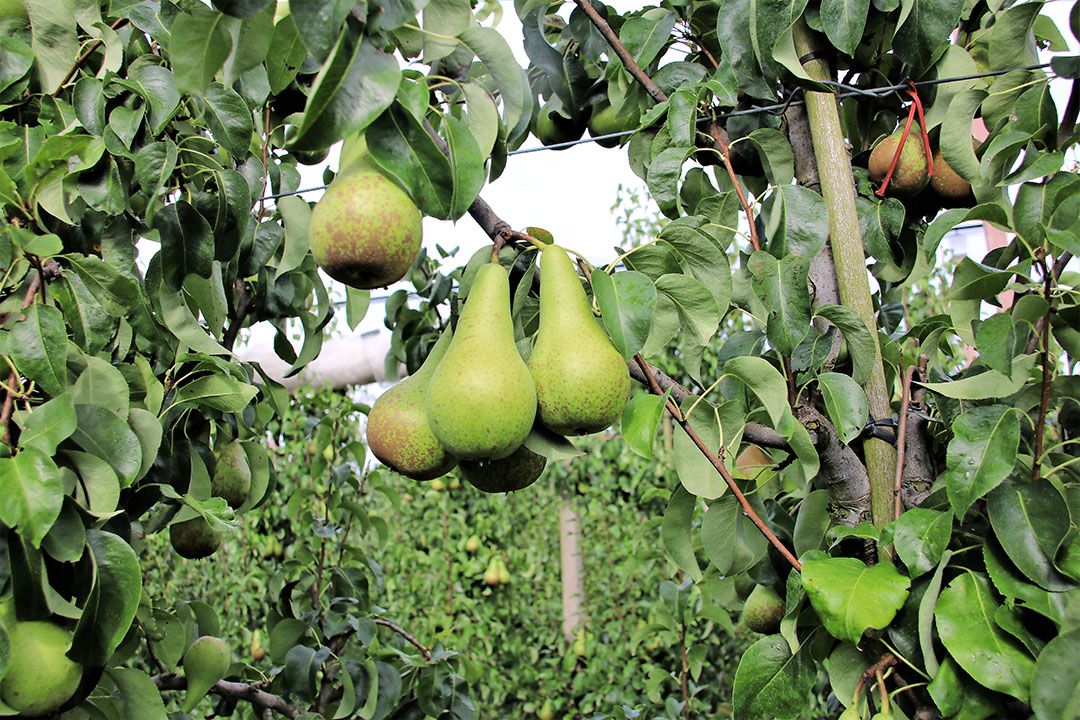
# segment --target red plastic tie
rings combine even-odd
[[[879,197],[884,197],[910,133],[911,128],[917,113],[919,120],[921,134],[927,162],[927,168],[928,176],[933,177],[933,170],[932,155],[929,138],[927,132],[923,107],[915,85],[909,81],[910,86],[906,93],[911,97],[911,103],[906,121],[899,141],[888,170],[881,185],[875,193]]]

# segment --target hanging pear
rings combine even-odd
[[[614,347],[594,317],[587,297],[566,251],[558,246],[548,245],[541,252],[540,324],[536,342],[528,364],[535,384],[541,422],[552,431],[564,435],[575,435],[596,432],[608,427],[620,416],[630,390],[630,380],[624,359]]]
[[[500,459],[508,456],[521,445],[532,427],[536,414],[536,395],[532,378],[516,347],[510,311],[509,281],[507,271],[496,263],[488,263],[478,270],[448,350],[432,376],[426,405],[432,429],[442,446],[452,455],[463,460]]]
[[[422,366],[414,374],[383,393],[374,404],[368,416],[366,434],[369,447],[379,460],[400,474],[421,481],[431,480],[444,474],[456,465],[456,460],[445,451],[432,432],[426,407],[426,401],[432,377],[450,345],[452,334],[448,329],[433,346]]]
[[[505,493],[520,490],[532,484],[539,478],[546,466],[547,459],[522,445],[509,456],[498,460],[463,461],[458,469],[462,477],[479,490],[488,493]]]
[[[187,682],[187,694],[182,707],[182,712],[189,713],[219,680],[227,675],[231,662],[231,652],[223,639],[212,636],[201,636],[192,642],[185,652],[183,658],[183,666]]]

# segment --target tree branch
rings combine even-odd
[[[902,388],[901,403],[897,431],[897,463],[894,490],[895,495],[894,506],[894,517],[899,518],[903,511],[901,495],[907,444],[907,426],[911,395],[912,382],[916,367],[909,367],[904,374]]]
[[[78,57],[55,91],[52,93],[52,97],[57,97],[64,88],[72,79],[82,65],[103,43],[103,39],[96,39],[88,45],[84,52]],[[109,26],[111,30],[116,30],[128,23],[127,18],[119,18]]]
[[[222,343],[225,348],[231,351],[252,307],[251,296],[246,284],[242,280],[237,279],[234,286],[237,301],[234,313],[227,328],[224,333]]]
[[[870,483],[866,468],[861,460],[851,447],[842,443],[835,428],[822,413],[812,406],[803,404],[796,408],[795,415],[811,434],[820,459],[820,471],[815,483],[829,493],[831,515],[838,524],[853,527],[870,518]]]
[[[404,629],[392,622],[381,618],[374,619],[375,624],[388,628],[406,640],[420,651],[425,660],[430,661],[431,657],[430,651],[414,637]]]
[[[655,102],[660,103],[668,99],[666,95],[642,69],[623,45],[614,31],[592,6],[589,0],[574,0],[576,5],[584,12],[592,24],[601,34],[632,77],[640,84]]]
[[[224,698],[248,702],[257,711],[265,713],[267,711],[275,712],[293,720],[300,718],[305,714],[302,709],[289,703],[283,697],[266,692],[255,685],[221,680],[211,687],[209,692]],[[187,687],[187,678],[172,672],[154,676],[152,680],[157,688],[162,691],[183,690]]]
[[[710,136],[732,183],[744,212],[748,223],[751,243],[756,252],[761,249],[752,210],[732,165],[729,147],[719,125],[713,121],[710,126]]]
[[[904,508],[908,509],[919,506],[926,498],[937,474],[934,468],[933,459],[929,446],[925,398],[926,389],[921,385],[926,382],[928,359],[924,354],[919,359],[915,374],[915,378],[920,384],[912,388],[911,399],[908,410],[905,437],[906,450],[900,495]]]

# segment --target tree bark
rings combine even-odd
[[[567,642],[573,642],[580,628],[584,627],[586,616],[584,608],[583,561],[581,550],[581,537],[580,520],[570,495],[564,495],[561,502],[559,523],[563,619],[562,624],[563,635]]]

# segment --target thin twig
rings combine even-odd
[[[690,697],[688,683],[689,667],[687,650],[686,645],[686,634],[687,628],[685,616],[683,617],[681,625],[680,638],[680,654],[681,658],[680,679],[681,694],[683,703],[682,710],[682,714],[684,718],[690,718]]]
[[[18,379],[16,371],[12,369],[8,377],[7,385],[9,389],[6,395],[0,414],[0,427],[2,427],[2,438],[4,443],[10,446],[11,442],[10,433],[10,421],[14,406],[15,396],[14,388]],[[43,270],[34,273],[21,304],[21,309],[25,310],[33,303],[37,294],[44,284],[45,272]]]
[[[1043,259],[1044,289],[1044,298],[1047,304],[1046,314],[1042,319],[1042,368],[1041,393],[1039,414],[1035,430],[1036,431],[1033,458],[1032,477],[1033,481],[1038,480],[1041,475],[1042,452],[1044,444],[1046,420],[1049,406],[1051,383],[1050,360],[1052,298],[1053,285],[1056,278],[1053,271],[1049,268]]]
[[[234,313],[224,333],[222,343],[225,348],[231,351],[251,309],[252,305],[250,294],[246,285],[242,280],[237,279],[234,286],[237,301]]]
[[[420,651],[425,660],[431,661],[431,653],[427,648],[408,632],[399,626],[392,622],[381,618],[377,618],[373,621],[378,625],[388,628],[406,640]]]
[[[280,696],[269,693],[252,684],[220,680],[210,688],[209,692],[224,698],[239,700],[251,704],[256,710],[264,713],[268,711],[275,712],[293,720],[301,717],[305,714],[302,709],[291,704]],[[187,677],[173,673],[155,675],[152,679],[158,690],[183,690],[187,688]]]
[[[877,674],[897,663],[897,658],[891,653],[886,653],[874,664],[869,667],[860,677],[854,691],[854,703],[857,704],[863,687],[869,680],[876,678]]]
[[[710,125],[710,135],[720,155],[723,164],[730,178],[748,222],[751,243],[756,252],[761,249],[752,210],[732,165],[729,146],[725,140],[720,126],[715,122]]]
[[[86,49],[76,60],[57,88],[52,94],[52,97],[57,97],[64,88],[73,78],[81,66],[98,47],[103,43],[103,39],[96,39],[88,45]],[[128,18],[119,18],[109,26],[111,30],[116,30],[128,23]]]
[[[667,409],[702,453],[710,462],[721,476],[741,506],[744,514],[754,523],[765,537],[796,570],[801,570],[801,563],[774,533],[751,505],[728,470],[722,459],[710,448],[694,429],[678,407],[669,399],[667,403]],[[653,378],[650,366],[639,356],[635,356],[635,360],[646,377],[650,391],[655,395],[662,396],[664,392]]]
[[[903,378],[901,402],[897,431],[897,463],[895,479],[895,518],[899,518],[903,511],[901,494],[906,448],[906,439],[907,419],[911,397],[911,387],[916,367],[912,366],[905,371]]]
[[[666,95],[649,76],[645,73],[619,39],[617,35],[607,22],[602,18],[588,0],[575,0],[575,4],[584,12],[590,21],[606,40],[611,48],[622,62],[627,71],[638,81],[654,101],[658,103],[668,100]]]

